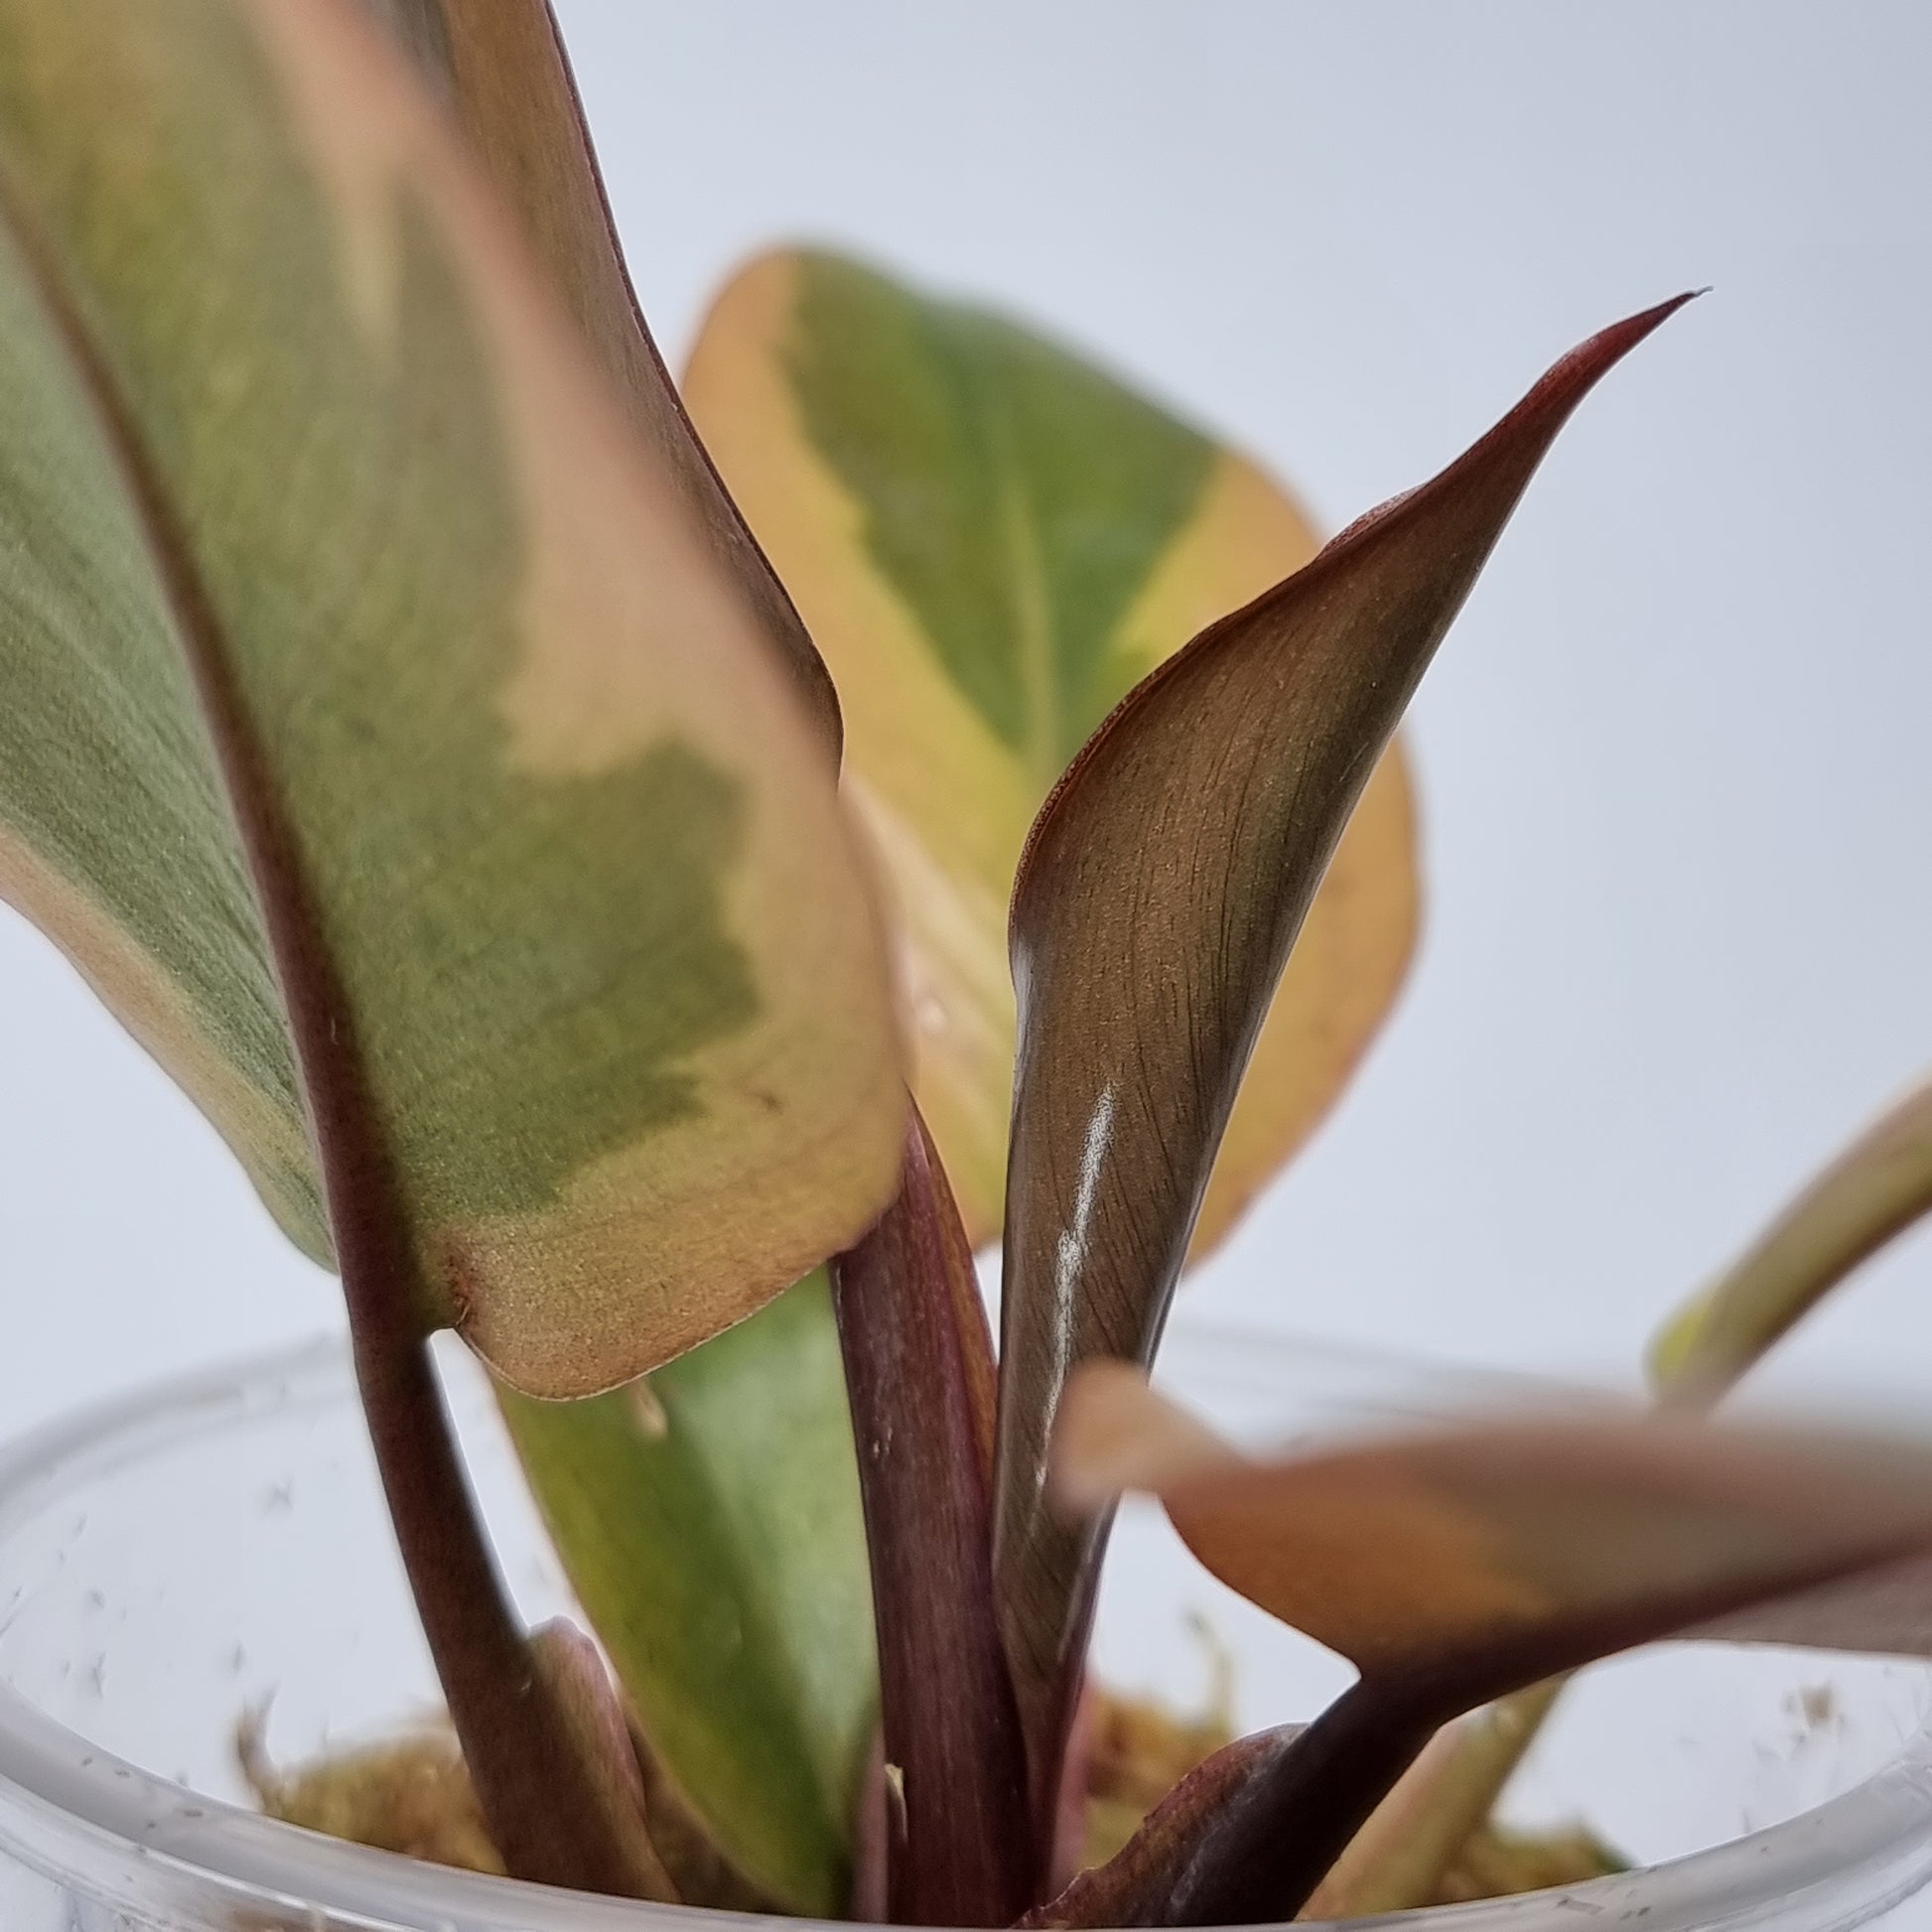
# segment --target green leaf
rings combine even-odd
[[[822,1298],[801,1290],[789,1302],[818,1311],[809,1324],[767,1313],[705,1351],[703,1377],[728,1372],[735,1397],[760,1418],[755,1443],[704,1426],[707,1409],[676,1409],[676,1372],[666,1378],[667,1412],[680,1414],[679,1453],[634,1454],[621,1399],[544,1412],[518,1434],[534,1449],[528,1469],[567,1568],[595,1602],[638,1708],[655,1714],[650,1746],[667,1773],[700,1798],[705,1827],[767,1891],[801,1912],[841,1910],[850,1819],[843,1792],[855,1734],[875,1704],[869,1617],[838,1358],[826,1345]],[[838,701],[821,660],[698,444],[637,307],[615,235],[564,49],[543,0],[381,0],[376,9],[450,109],[533,245],[639,431],[660,454],[721,562],[762,612],[766,631],[781,643],[832,747],[839,745]],[[713,1606],[761,1596],[764,1626],[829,1621],[834,1636],[815,1658],[833,1696],[815,1698],[782,1666],[747,1676],[739,1655],[687,1643],[674,1620],[689,1607],[692,1574]],[[715,1509],[718,1485],[742,1457],[748,1469],[784,1470],[784,1501],[798,1523],[842,1526],[821,1545],[795,1548],[764,1510],[747,1519]],[[667,1546],[648,1525],[697,1523],[703,1535]]]
[[[785,252],[752,263],[720,295],[693,355],[685,388],[694,419],[839,678],[845,705],[847,791],[870,823],[899,902],[901,967],[914,1024],[915,1089],[976,1245],[1000,1233],[1016,1029],[1005,955],[1005,912],[1028,824],[1067,760],[1128,688],[1207,622],[1258,595],[1314,552],[1305,515],[1254,467],[1065,348],[994,313],[911,290],[862,265],[821,252]],[[1396,994],[1413,945],[1418,899],[1408,776],[1392,751],[1349,828],[1257,1047],[1257,1070],[1230,1126],[1196,1232],[1197,1253],[1216,1241],[1331,1106]]]
[[[1045,1450],[1066,1375],[1089,1356],[1152,1360],[1225,1124],[1260,1026],[1341,831],[1391,732],[1547,448],[1591,384],[1677,306],[1673,302],[1603,333],[1557,365],[1512,413],[1441,476],[1354,525],[1295,576],[1208,630],[1147,677],[1094,735],[1040,811],[1021,860],[1010,921],[1020,1027],[1006,1226],[995,1548],[1002,1614],[1039,1791],[1060,1751],[1088,1627],[1104,1524],[1066,1525],[1044,1505]]]
[[[746,1877],[798,1913],[834,1917],[844,1909],[858,1784],[876,1725],[878,1683],[866,1549],[842,1368],[826,1283],[821,1274],[799,1285],[757,1315],[632,1387],[563,1405],[503,1393],[503,1408],[534,1493],[577,1592],[660,1760],[724,1852]]]
[[[902,1111],[882,938],[835,795],[830,757],[756,610],[720,565],[660,459],[631,435],[449,134],[344,6],[251,0],[6,0],[0,7],[0,159],[8,188],[5,530],[32,565],[13,579],[0,765],[7,770],[0,888],[51,931],[232,1139],[284,1219],[319,1242],[281,1017],[287,1016],[336,1225],[430,1321],[455,1321],[510,1379],[549,1393],[600,1387],[655,1364],[745,1314],[865,1226],[894,1187]]]
[[[1357,1664],[1360,1680],[1277,1761],[1264,1766],[1199,1829],[1122,1854],[1135,1895],[1123,1901],[1103,1874],[1089,1874],[1086,1903],[1054,1902],[1056,1924],[1243,1923],[1291,1917],[1437,1727],[1464,1711],[1600,1656],[1689,1630],[1709,1618],[1932,1552],[1932,1445],[1822,1431],[1719,1428],[1703,1420],[1604,1410],[1583,1418],[1520,1416],[1253,1460],[1222,1446],[1148,1389],[1140,1371],[1120,1362],[1089,1362],[1073,1378],[1054,1448],[1053,1493],[1064,1508],[1092,1512],[1130,1486],[1158,1493],[1179,1538],[1222,1584]]]
[[[0,894],[55,939],[137,1039],[167,1068],[234,1148],[276,1218],[307,1253],[326,1260],[329,1243],[282,1007],[213,757],[143,532],[84,394],[10,233],[0,228]]]

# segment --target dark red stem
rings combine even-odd
[[[994,1612],[990,1489],[993,1365],[990,1339],[957,1207],[917,1116],[910,1126],[899,1194],[875,1228],[832,1266],[834,1298],[856,1434],[879,1639],[886,1791],[887,1904],[894,1922],[953,1926],[1006,1926],[1027,1908],[1033,1871],[1022,1738]]]
[[[431,1361],[416,1251],[401,1192],[368,1089],[352,1013],[326,945],[297,841],[235,683],[217,613],[147,449],[138,417],[82,324],[44,238],[18,206],[3,208],[99,421],[142,528],[201,702],[254,889],[296,1052],[346,1303],[357,1380],[387,1502],[423,1626],[492,1838],[513,1873],[550,1884],[623,1892],[628,1863],[600,1827],[592,1782],[553,1699],[539,1682],[481,1524]]]

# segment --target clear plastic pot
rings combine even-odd
[[[630,1905],[421,1865],[278,1825],[248,1811],[233,1760],[234,1725],[244,1710],[271,1699],[270,1749],[291,1760],[333,1739],[370,1736],[434,1700],[435,1690],[383,1518],[345,1357],[335,1342],[141,1396],[86,1416],[0,1455],[0,1932],[685,1932],[719,1915]],[[1916,1892],[1932,1874],[1932,1679],[1922,1667],[1792,1652],[1674,1647],[1603,1665],[1576,1687],[1511,1799],[1530,1822],[1579,1815],[1645,1863],[1629,1874],[1512,1900],[1406,1915],[1416,1932],[1573,1932],[1581,1917],[1668,1932],[1710,1927],[1825,1932],[1873,1920],[1932,1924]],[[1128,1511],[1119,1530],[1096,1653],[1108,1681],[1197,1703],[1223,1654],[1244,1724],[1308,1714],[1342,1682],[1341,1668],[1202,1579],[1152,1512]],[[1238,1434],[1345,1431],[1480,1400],[1484,1384],[1329,1350],[1180,1330],[1165,1362],[1170,1385]],[[456,1374],[456,1398],[512,1585],[532,1616],[569,1605],[475,1374]]]

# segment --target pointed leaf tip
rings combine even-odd
[[[1095,730],[1040,808],[1022,853],[1011,902],[1009,941],[1019,1020],[1004,1252],[1005,1350],[998,1464],[996,1554],[1007,1642],[1035,1760],[1054,1753],[1084,1639],[1105,1520],[1070,1525],[1045,1491],[1046,1442],[1070,1367],[1099,1355],[1150,1361],[1256,1036],[1321,879],[1376,759],[1542,458],[1587,389],[1688,298],[1681,297],[1612,326],[1560,360],[1494,428],[1433,480],[1364,519],[1299,571],[1207,629],[1149,674]]]

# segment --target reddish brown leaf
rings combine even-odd
[[[1159,1494],[1183,1541],[1223,1584],[1356,1662],[1362,1679],[1281,1761],[1258,1769],[1215,1813],[1210,1860],[1177,1832],[1134,1848],[1132,1914],[1109,1923],[1214,1923],[1292,1915],[1435,1729],[1460,1713],[1591,1659],[1932,1549],[1932,1448],[1822,1432],[1722,1429],[1702,1421],[1609,1413],[1582,1420],[1512,1420],[1397,1438],[1296,1458],[1255,1461],[1212,1447],[1136,1380],[1088,1368],[1069,1387],[1054,1487],[1091,1509],[1123,1475]]]
[[[1010,929],[1020,1028],[1006,1225],[1003,1377],[996,1500],[996,1567],[1002,1612],[1043,1821],[1085,1643],[1105,1521],[1068,1526],[1046,1507],[1044,1453],[1067,1372],[1092,1356],[1151,1359],[1255,1035],[1343,826],[1420,677],[1556,433],[1590,386],[1681,303],[1681,298],[1607,330],[1560,362],[1497,427],[1434,481],[1363,519],[1293,577],[1206,631],[1145,679],[1091,738],[1038,814],[1019,869]]]
[[[1293,1725],[1239,1738],[1198,1765],[1153,1810],[1128,1846],[1104,1865],[1078,1873],[1054,1899],[1031,1912],[1021,1923],[1030,1928],[1105,1926],[1126,1927],[1165,1922],[1140,1916],[1150,1899],[1173,1894],[1185,1882],[1180,1866],[1219,1860],[1219,1827],[1229,1802],[1259,1776],[1280,1766],[1305,1726]]]

